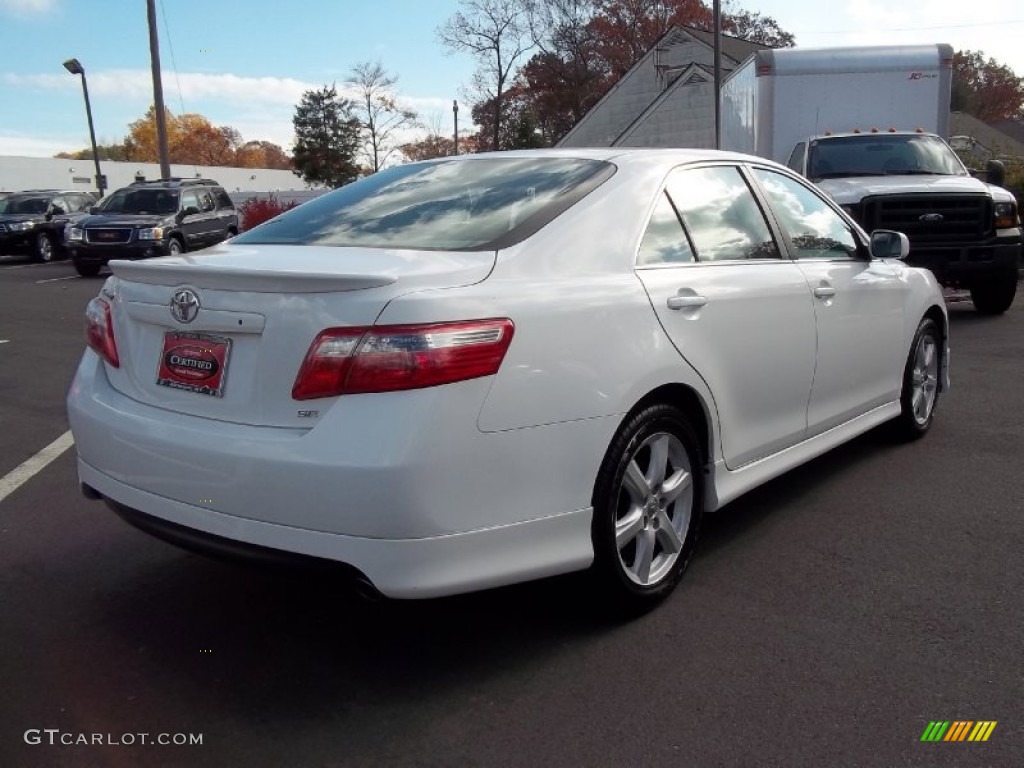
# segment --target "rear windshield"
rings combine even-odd
[[[11,214],[35,214],[44,213],[48,210],[49,204],[49,198],[41,197],[30,198],[13,196],[5,199],[0,199],[0,213]]]
[[[298,244],[438,250],[477,250],[503,248],[528,237],[613,174],[615,167],[606,162],[556,157],[457,159],[392,167],[306,203],[232,240],[240,244]]]
[[[133,189],[129,188],[117,191],[108,197],[100,206],[104,213],[149,214],[166,214],[175,213],[178,209],[178,192],[174,190],[162,189]]]

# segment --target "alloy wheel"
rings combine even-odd
[[[691,521],[693,508],[693,484],[692,469],[687,452],[678,437],[666,432],[658,432],[649,437],[633,452],[623,476],[618,494],[615,533],[616,546],[621,567],[631,581],[642,586],[654,586],[669,573],[681,554]]]

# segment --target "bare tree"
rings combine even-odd
[[[417,123],[417,113],[398,104],[393,93],[393,88],[398,78],[388,74],[380,63],[363,62],[354,66],[347,84],[355,93],[353,112],[359,120],[366,147],[365,153],[373,172],[377,172],[398,148],[395,135],[400,129],[414,127]]]
[[[440,42],[451,51],[471,53],[479,64],[473,84],[493,103],[494,116],[492,148],[498,149],[502,114],[502,98],[508,82],[517,63],[534,45],[530,32],[528,7],[532,0],[460,0],[460,8],[437,32]]]

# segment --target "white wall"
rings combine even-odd
[[[52,158],[0,156],[0,194],[28,189],[54,189],[95,191],[95,167],[92,160],[73,160]],[[302,191],[310,189],[301,178],[291,171],[283,170],[200,166],[171,164],[172,177],[191,178],[199,176],[217,181],[234,197],[238,194],[250,192],[254,195],[265,195],[270,192]],[[160,164],[100,161],[101,170],[107,177],[107,192],[126,186],[134,181],[137,173],[141,173],[148,181],[160,178]]]

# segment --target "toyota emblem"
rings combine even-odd
[[[195,292],[189,289],[183,289],[175,292],[170,303],[170,309],[172,317],[180,323],[185,324],[192,322],[197,317],[200,307],[199,299]]]

